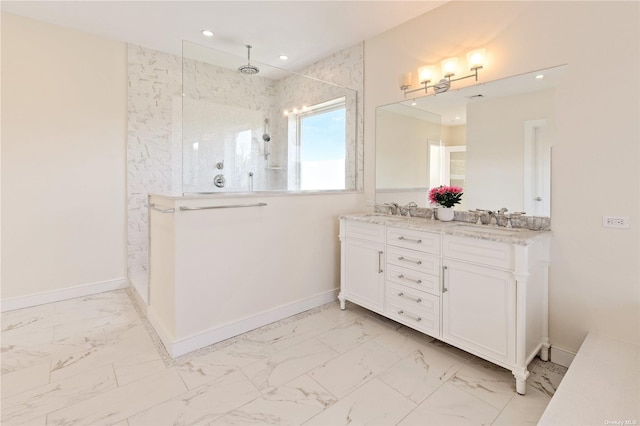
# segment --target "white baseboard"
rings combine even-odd
[[[151,305],[147,308],[147,316],[171,357],[174,358],[260,327],[337,300],[338,290],[333,290],[313,297],[290,304],[281,306],[246,318],[179,339],[175,339],[167,330]]]
[[[123,278],[113,280],[94,283],[45,292],[5,299],[0,301],[0,312],[4,312],[55,302],[76,298],[129,287],[129,282],[127,278]]]
[[[550,351],[550,361],[560,365],[568,368],[571,364],[576,355],[576,353],[552,345]]]

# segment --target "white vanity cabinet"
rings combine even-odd
[[[544,360],[548,360],[548,291],[549,233],[542,233],[500,230],[503,234],[486,231],[483,239],[477,229],[467,230],[452,224],[424,220],[408,219],[404,223],[397,219],[368,219],[373,223],[343,217],[339,223],[342,252],[340,303],[344,310],[346,299],[510,370],[516,378],[516,391],[525,394],[528,363],[538,354]]]
[[[384,227],[371,224],[352,221],[345,224],[343,232],[346,237],[342,246],[341,257],[341,262],[344,266],[341,271],[341,281],[345,284],[340,288],[345,297],[357,304],[378,313],[383,314],[384,308],[384,291],[385,243]]]

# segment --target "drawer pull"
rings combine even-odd
[[[414,264],[420,265],[422,264],[421,260],[408,259],[403,256],[399,256],[401,257],[398,257],[398,260],[407,262],[412,263],[416,263]]]
[[[416,302],[417,303],[421,303],[422,301],[422,299],[420,298],[414,298],[406,295],[402,292],[400,292],[396,294],[400,297],[404,297],[411,300]]]
[[[399,315],[403,315],[417,322],[419,322],[423,319],[421,317],[417,317],[406,313],[402,310],[401,310],[397,312]]]
[[[422,243],[422,240],[420,239],[413,239],[407,238],[403,236],[401,236],[397,238],[402,241],[406,241],[415,243],[420,244]]]
[[[382,266],[382,259],[383,251],[379,251],[378,254],[378,273],[382,273],[383,271],[381,264]]]
[[[399,277],[397,278],[402,279],[404,280],[413,282],[417,284],[421,284],[422,282],[422,280],[418,279],[414,279],[406,277],[402,274],[401,274],[397,276]]]
[[[442,266],[442,293],[446,293],[448,290],[445,285],[445,275],[448,268],[446,267],[448,266]]]

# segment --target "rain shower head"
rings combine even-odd
[[[250,64],[250,49],[253,47],[250,45],[246,45],[248,52],[248,61],[247,65],[243,65],[238,68],[239,71],[244,74],[253,75],[259,73],[259,68]]]

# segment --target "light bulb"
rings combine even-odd
[[[486,54],[486,49],[480,48],[467,53],[467,61],[469,69],[472,70],[483,67]]]
[[[418,69],[419,81],[422,84],[429,82],[433,80],[435,75],[435,67],[433,66],[423,66]]]
[[[458,58],[457,57],[453,57],[443,60],[441,63],[443,73],[445,77],[448,77],[456,74],[456,70]]]

